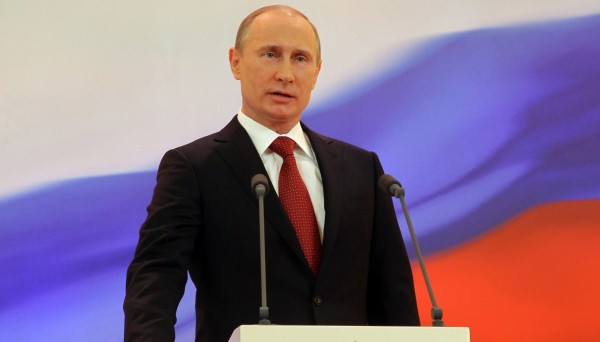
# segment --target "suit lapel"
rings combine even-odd
[[[225,128],[215,135],[214,141],[221,143],[217,146],[216,150],[231,170],[240,184],[252,199],[256,206],[258,212],[258,201],[251,188],[250,182],[252,177],[259,173],[267,175],[265,168],[248,134],[239,123],[236,116]],[[265,219],[290,247],[294,252],[305,264],[309,273],[310,268],[302,252],[294,230],[283,208],[270,180],[269,181],[271,190],[267,195],[265,199]]]
[[[303,130],[308,136],[316,156],[323,182],[325,211],[325,222],[323,244],[321,258],[321,268],[325,267],[328,256],[332,253],[335,241],[338,235],[342,211],[342,207],[344,170],[342,158],[332,139],[320,135],[312,131],[303,125]]]
[[[236,177],[242,188],[253,198],[255,198],[250,185],[250,181],[253,176],[258,173],[266,174],[264,166],[245,130],[239,125],[236,116],[230,123],[219,132],[215,134],[214,141],[220,143],[216,148],[217,152],[229,167],[232,172]]]

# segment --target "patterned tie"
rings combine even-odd
[[[278,137],[270,146],[271,150],[280,155],[283,159],[283,164],[279,173],[278,194],[285,211],[290,220],[295,231],[302,250],[309,264],[314,276],[318,273],[321,249],[321,243],[316,218],[310,196],[298,170],[294,154],[295,141],[287,137]]]

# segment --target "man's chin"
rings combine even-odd
[[[285,122],[286,121],[298,121],[302,113],[288,106],[273,106],[268,112],[268,116],[277,121]]]
[[[287,133],[300,119],[300,114],[291,112],[286,112],[277,111],[273,112],[269,112],[267,116],[269,120],[262,125],[264,125],[280,134]]]

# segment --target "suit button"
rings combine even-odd
[[[313,301],[316,306],[320,306],[323,302],[322,298],[321,297],[317,295],[318,296],[314,296]]]

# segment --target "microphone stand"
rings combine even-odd
[[[405,193],[405,189],[401,185],[396,179],[389,175],[382,175],[380,178],[380,185],[390,194],[400,200],[404,214],[409,230],[411,237],[425,282],[432,305],[431,314],[432,320],[432,326],[443,327],[444,323],[442,319],[443,315],[443,311],[442,308],[438,307],[424,261],[417,239],[404,197]]]
[[[271,324],[269,317],[269,310],[267,304],[266,277],[265,227],[264,218],[264,198],[268,191],[268,182],[266,177],[261,174],[257,174],[252,178],[251,183],[253,189],[258,199],[259,205],[259,222],[260,256],[261,278],[261,306],[259,309],[259,324],[264,325]]]

